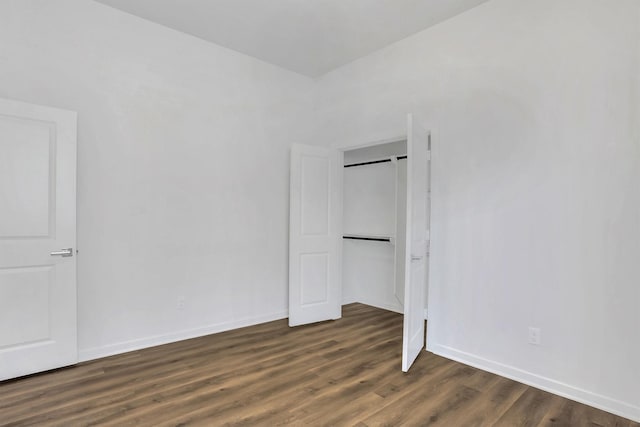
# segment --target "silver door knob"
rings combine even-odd
[[[418,256],[412,255],[411,258],[412,261],[418,261],[422,259],[423,258],[422,256]]]
[[[49,254],[52,256],[57,256],[68,257],[72,257],[73,255],[73,248],[65,248],[67,249],[62,249],[58,251],[54,251]]]

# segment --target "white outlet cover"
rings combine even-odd
[[[534,345],[540,345],[541,341],[541,332],[540,328],[530,327],[529,330],[528,343]]]

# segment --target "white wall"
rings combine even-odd
[[[343,175],[343,203],[344,207],[343,218],[343,234],[351,234],[373,236],[395,236],[395,221],[396,165],[390,162],[344,168]]]
[[[79,345],[82,359],[286,316],[287,302],[288,155],[290,143],[302,141],[308,130],[310,80],[234,52],[142,20],[91,1],[73,0],[7,0],[0,2],[0,96],[79,111],[78,242]],[[177,310],[177,301],[184,296],[184,310]]]
[[[402,312],[402,306],[397,299],[394,292],[394,275],[395,269],[394,246],[389,243],[383,242],[352,240],[344,240],[343,247],[343,304],[357,302],[397,312]]]
[[[429,346],[431,350],[640,420],[640,340],[638,336],[640,291],[640,156],[638,95],[640,2],[632,0],[603,1],[599,0],[493,0],[468,12],[328,74],[319,81],[316,89],[317,123],[313,133],[318,144],[355,145],[402,135],[407,112],[414,112],[434,127],[431,292],[429,296]],[[529,325],[542,329],[542,346],[527,343]]]

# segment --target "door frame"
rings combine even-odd
[[[432,215],[434,203],[433,191],[435,179],[435,175],[433,171],[434,157],[434,147],[438,146],[433,142],[438,140],[438,133],[437,128],[433,122],[426,121],[421,123],[426,130],[430,138],[430,159],[429,172],[430,176],[429,183],[429,208],[430,216],[429,221],[430,225],[429,236],[428,274],[427,279],[427,284],[425,290],[425,295],[427,299],[427,303],[424,309],[424,316],[427,321],[427,326],[425,330],[425,351],[433,352],[428,339],[430,334],[434,329],[433,322],[428,320],[428,313],[432,313],[432,300],[429,296],[433,285],[432,278],[432,258],[433,238],[434,234],[432,224]],[[409,135],[405,134],[396,134],[396,136],[380,138],[369,142],[363,142],[355,141],[351,144],[342,144],[335,148],[343,153],[349,151],[381,145],[397,142],[407,141]],[[344,168],[342,168],[340,173],[344,173]]]
[[[381,140],[378,140],[353,146],[344,146],[335,148],[343,153],[343,164],[341,168],[340,173],[343,175],[341,180],[344,187],[344,153],[348,151],[353,151],[365,148],[375,147],[376,146],[397,143],[404,142],[406,143],[408,136],[403,134],[402,136],[398,136]],[[387,309],[391,311],[397,312],[404,315],[404,301],[400,302],[403,306],[403,312],[401,313],[392,308]],[[398,245],[397,236],[393,236],[395,237],[395,245]],[[395,219],[394,229],[397,224],[397,216]],[[344,202],[343,204],[342,214],[344,214]],[[396,180],[397,178],[397,167],[396,169]],[[397,204],[397,193],[395,200]],[[399,267],[395,265],[394,270]],[[394,272],[394,280],[395,278],[395,270]],[[341,253],[344,254],[344,249]],[[404,270],[404,265],[402,267]]]

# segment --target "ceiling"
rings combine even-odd
[[[445,20],[488,0],[96,0],[102,3],[143,18],[263,60],[298,73],[312,77],[318,77],[331,70]]]

